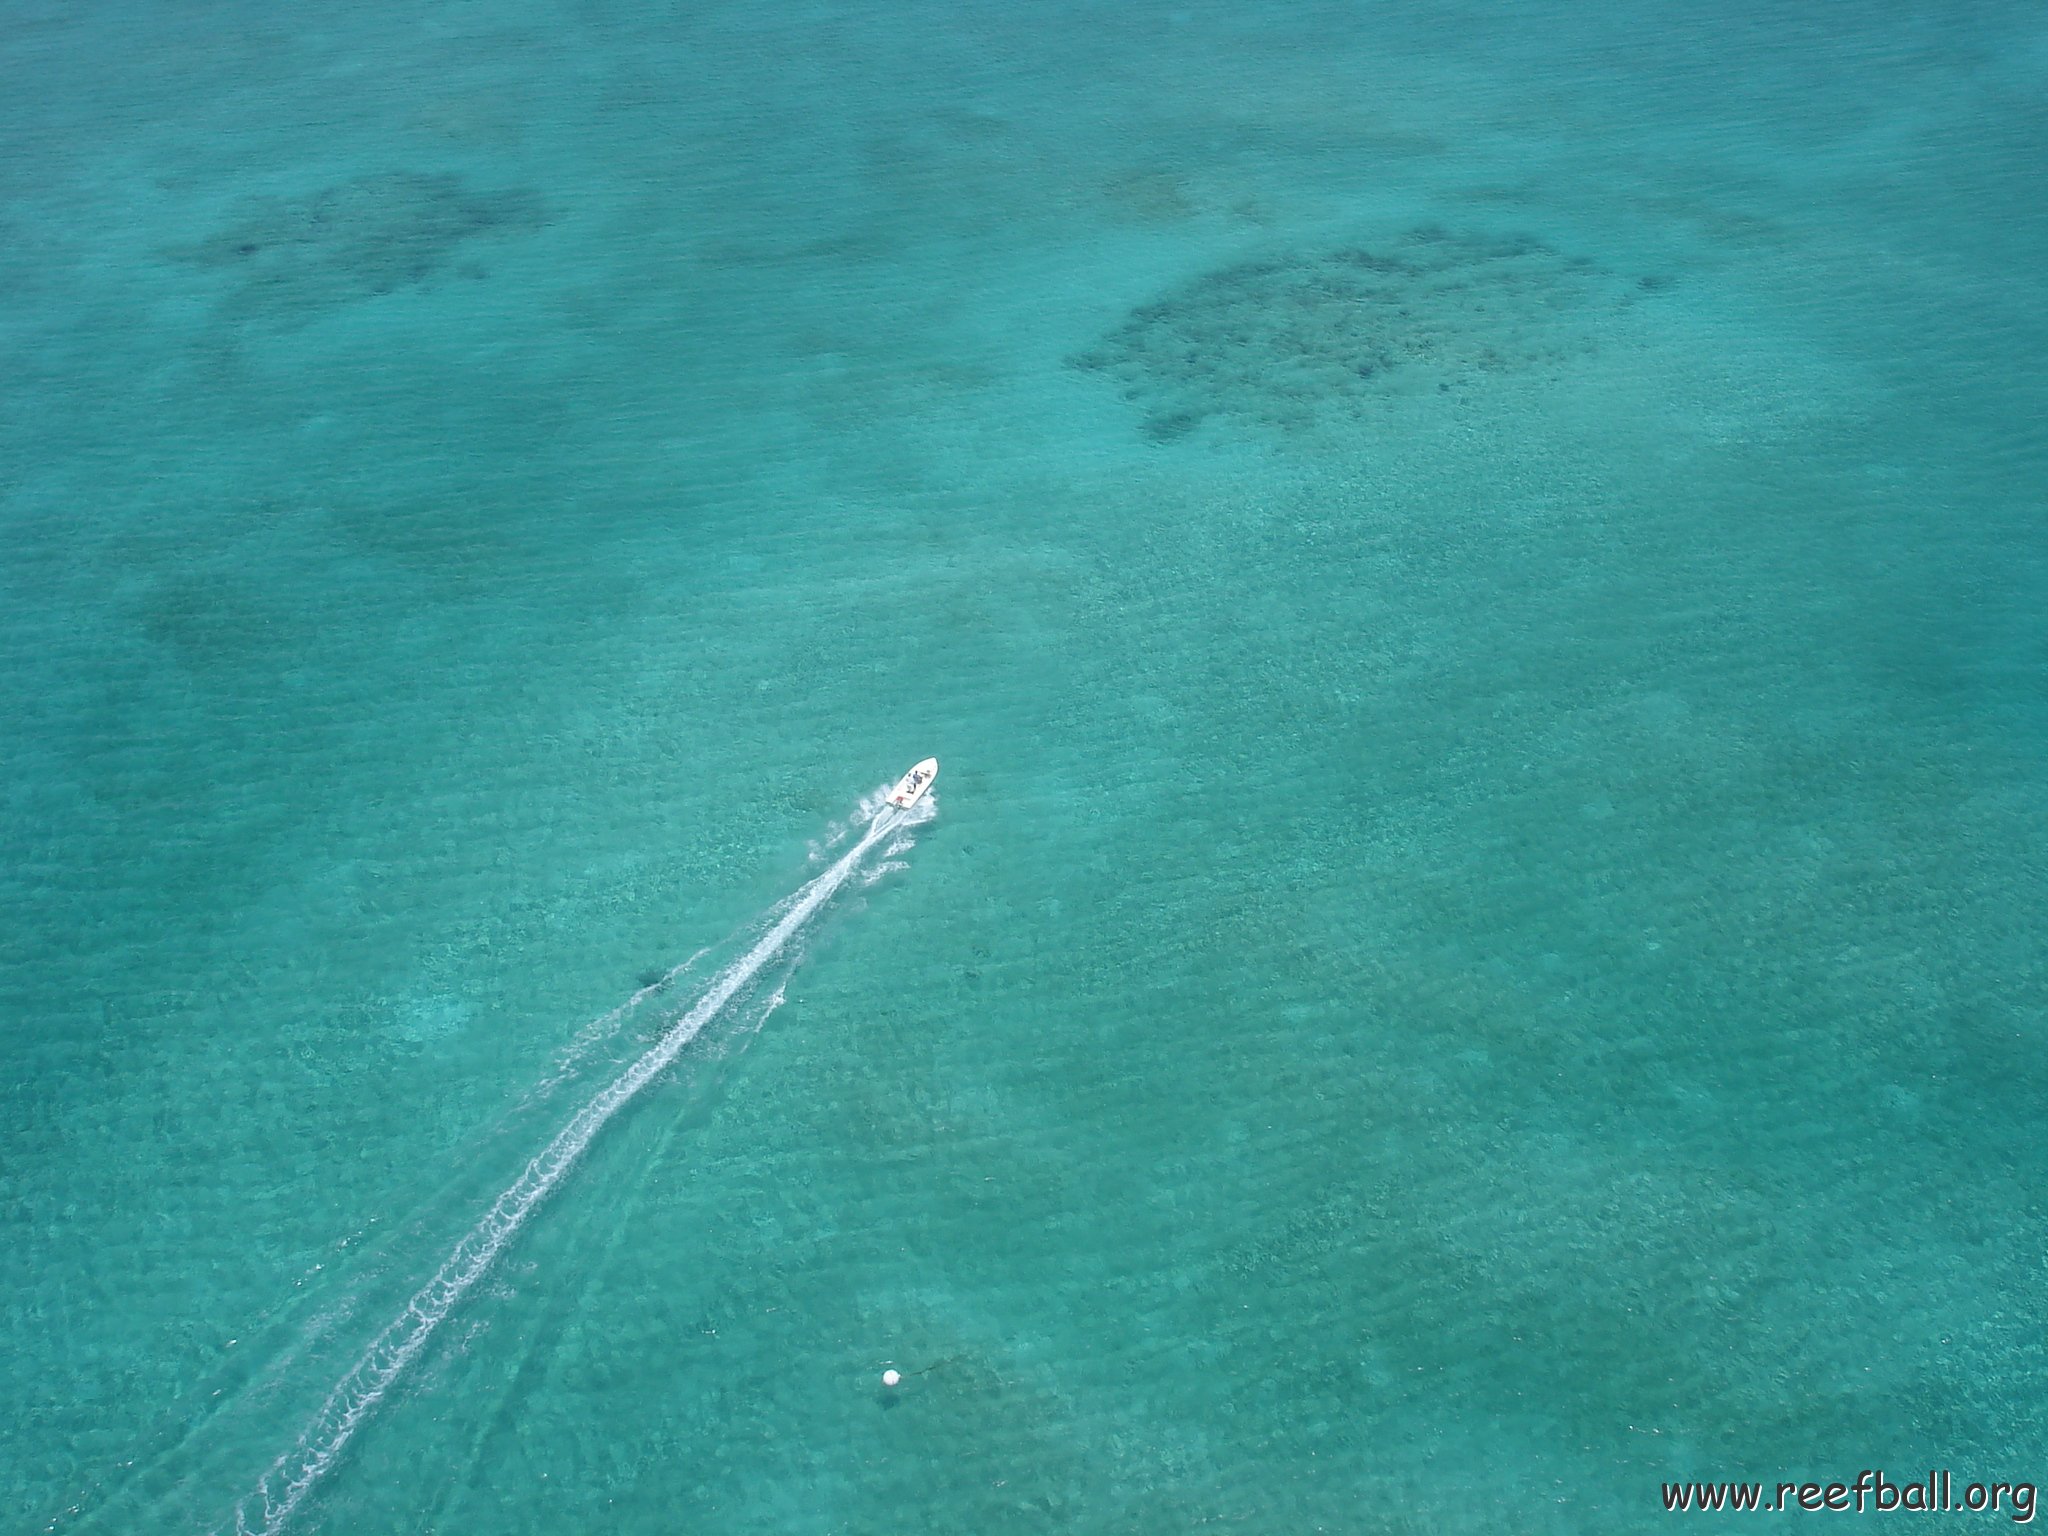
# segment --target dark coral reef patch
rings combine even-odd
[[[1098,346],[1072,360],[1075,366],[1109,376],[1142,414],[1141,431],[1162,444],[1184,436],[1212,418],[1286,433],[1363,418],[1390,395],[1453,390],[1505,373],[1540,368],[1594,349],[1594,315],[1627,304],[1633,285],[1584,258],[1567,256],[1539,240],[1461,234],[1426,225],[1377,250],[1355,248],[1250,262],[1206,274],[1139,308]]]
[[[449,267],[465,244],[489,233],[529,230],[542,222],[538,198],[527,192],[475,192],[454,175],[394,171],[364,176],[301,199],[252,197],[239,204],[226,224],[210,238],[174,253],[201,266],[233,273],[239,280],[229,302],[232,310],[285,322],[353,301],[424,284]]]

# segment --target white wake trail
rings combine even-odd
[[[585,1024],[559,1053],[549,1075],[530,1089],[520,1103],[525,1104],[548,1096],[572,1076],[590,1051],[610,1037],[623,1022],[646,1001],[665,990],[686,974],[713,946],[707,946],[660,975],[655,981],[642,985],[622,1003]]]
[[[779,919],[748,952],[721,973],[700,999],[627,1069],[583,1107],[451,1250],[437,1271],[338,1382],[296,1444],[272,1465],[234,1511],[234,1530],[242,1536],[275,1536],[344,1450],[358,1428],[446,1318],[609,1121],[676,1057],[787,944],[855,872],[862,858],[884,836],[926,816],[884,809],[872,819],[857,844],[799,890]]]

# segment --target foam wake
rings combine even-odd
[[[906,812],[886,807],[872,814],[856,844],[777,907],[776,920],[747,952],[730,964],[660,1038],[576,1114],[453,1247],[441,1265],[336,1384],[294,1446],[277,1460],[235,1508],[233,1528],[240,1536],[274,1536],[346,1449],[353,1435],[450,1314],[610,1120],[631,1101],[771,963],[854,874],[875,844],[933,814],[927,805]]]

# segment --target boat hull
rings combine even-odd
[[[938,771],[937,758],[927,758],[917,764],[904,775],[887,797],[888,804],[901,809],[911,808],[921,800],[930,787]]]

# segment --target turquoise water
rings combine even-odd
[[[2033,6],[1522,6],[549,6],[17,8],[0,40],[0,471],[4,942],[0,955],[0,1501],[29,1530],[427,1532],[1591,1532],[1659,1526],[1664,1479],[2043,1474],[2046,752],[2047,27]],[[349,1373],[555,1136],[665,1037],[680,1054],[604,1123],[387,1380]],[[877,788],[929,752],[943,761],[932,818],[858,845]],[[844,875],[778,942],[800,889]],[[757,963],[698,1030],[691,1007]]]

